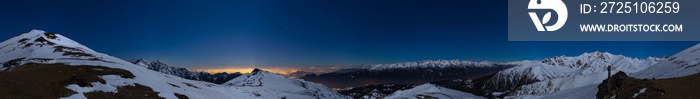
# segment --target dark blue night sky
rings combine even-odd
[[[635,57],[639,57],[672,55],[699,42],[507,42],[507,5],[505,0],[323,0],[109,0],[49,0],[45,1],[23,0],[0,0],[0,39],[7,39],[19,34],[34,29],[56,32],[79,42],[97,51],[115,56],[126,60],[136,58],[158,59],[185,66],[315,66],[363,64],[414,61],[432,59],[460,59],[480,61],[484,60],[495,61],[533,60],[562,55],[574,56],[584,52],[603,51]]]

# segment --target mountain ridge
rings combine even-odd
[[[139,66],[142,66],[151,70],[152,70],[167,74],[182,77],[187,79],[210,82],[217,84],[221,84],[241,75],[243,74],[239,72],[233,73],[225,73],[227,72],[211,74],[207,72],[203,72],[191,71],[185,68],[177,67],[168,65],[168,64],[158,61],[159,60],[151,61],[143,59],[134,59],[130,61],[130,62]]]

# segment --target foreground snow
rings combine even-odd
[[[513,98],[518,99],[595,99],[598,91],[597,84],[593,84],[589,85],[573,88],[552,93],[538,96],[539,95],[527,95],[513,96],[509,96],[505,98],[509,99]]]
[[[243,91],[247,93],[251,93],[250,96],[254,96],[260,94],[259,98],[272,99],[280,98],[285,97],[292,99],[340,99],[349,98],[351,97],[344,96],[322,85],[302,80],[296,79],[290,79],[284,76],[273,73],[256,69],[254,71],[248,74],[245,74],[231,80],[223,84],[221,84],[230,88]]]
[[[486,99],[483,97],[477,96],[472,94],[459,91],[441,87],[433,85],[434,84],[424,84],[407,90],[403,90],[395,92],[384,98],[387,99],[421,99],[428,98],[447,99]]]

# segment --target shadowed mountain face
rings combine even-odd
[[[434,81],[457,79],[472,79],[490,74],[515,66],[514,64],[486,63],[471,62],[451,60],[452,61],[431,61],[415,62],[418,64],[413,64],[401,65],[407,63],[399,63],[399,65],[393,64],[383,64],[358,68],[343,69],[335,72],[328,73],[317,75],[307,75],[300,78],[302,79],[323,84],[333,88],[356,87],[370,85],[393,83],[398,84],[421,84]],[[439,63],[444,62],[446,63]]]
[[[151,70],[157,71],[163,73],[181,77],[192,80],[196,80],[209,82],[213,83],[220,84],[224,83],[241,75],[243,75],[242,74],[238,72],[234,73],[225,73],[227,72],[221,73],[212,74],[205,72],[200,72],[190,71],[185,68],[178,67],[174,67],[166,64],[159,61],[151,61],[143,59],[136,59],[131,61],[133,63],[137,65],[145,67]]]

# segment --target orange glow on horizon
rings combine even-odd
[[[276,73],[284,75],[288,75],[295,72],[300,71],[310,72],[315,73],[323,73],[330,72],[344,68],[345,67],[337,66],[331,66],[327,67],[257,67],[257,68],[274,73]],[[189,68],[192,70],[197,71],[201,71],[210,73],[214,74],[215,73],[223,73],[221,72],[233,73],[237,72],[244,73],[249,73],[253,71],[256,67],[230,67],[226,68]]]

